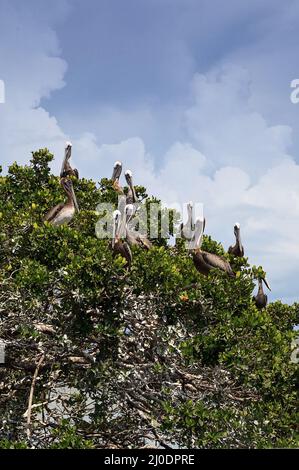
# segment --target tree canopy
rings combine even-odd
[[[153,248],[148,251],[133,247],[133,261],[131,271],[124,269],[125,261],[121,256],[114,257],[108,240],[96,238],[95,228],[99,215],[95,209],[100,202],[116,203],[117,197],[110,180],[104,179],[98,184],[91,180],[71,178],[81,211],[69,225],[56,227],[42,220],[48,209],[64,199],[58,178],[51,173],[49,165],[53,157],[46,148],[33,153],[30,164],[22,167],[15,162],[4,176],[0,170],[0,339],[5,343],[5,362],[0,369],[0,447],[79,448],[138,448],[147,446],[170,447],[230,448],[293,447],[297,445],[298,366],[291,358],[296,333],[293,327],[299,323],[299,304],[288,306],[277,300],[259,311],[252,300],[255,278],[261,268],[251,267],[246,259],[225,254],[222,245],[205,235],[203,245],[206,251],[226,255],[236,274],[233,279],[215,268],[208,276],[198,274],[182,239],[170,247],[162,237],[153,241]],[[156,198],[147,196],[145,188],[136,186],[137,195],[144,205]]]

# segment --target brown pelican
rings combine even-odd
[[[152,244],[145,235],[141,234],[136,231],[132,230],[130,230],[129,225],[129,223],[132,218],[134,214],[134,208],[133,204],[128,204],[125,208],[125,216],[126,214],[125,221],[126,225],[125,227],[126,239],[129,245],[132,246],[138,246],[144,249],[149,250],[154,246]]]
[[[125,173],[126,182],[127,182],[129,189],[126,198],[126,203],[127,205],[136,203],[137,202],[137,198],[133,184],[132,175],[132,174],[131,170],[127,170]]]
[[[237,222],[234,226],[234,232],[236,240],[236,241],[235,245],[229,247],[228,252],[230,254],[231,254],[236,257],[243,257],[244,255],[244,248],[241,241],[240,232],[240,224],[238,223]]]
[[[73,169],[70,164],[69,161],[71,157],[72,147],[72,143],[70,142],[66,142],[65,150],[65,154],[61,169],[60,176],[61,178],[69,176],[73,176],[77,178],[78,179],[79,178],[79,174],[77,169]]]
[[[263,282],[264,282],[267,288],[271,291],[270,287],[266,279],[264,278],[259,278],[258,281],[258,291],[257,295],[253,297],[255,304],[258,309],[262,309],[266,307],[268,300],[267,295],[264,293],[263,288]]]
[[[57,205],[48,211],[43,220],[51,223],[52,225],[57,226],[64,224],[66,224],[70,222],[74,216],[76,209],[79,213],[79,209],[76,197],[74,191],[72,181],[68,178],[61,178],[60,182],[63,188],[66,193],[68,198],[66,203],[61,203]]]
[[[201,250],[201,246],[203,238],[203,233],[205,224],[205,220],[203,218],[202,220],[198,219],[195,224],[194,247],[195,247],[192,251],[193,260],[195,267],[200,273],[204,275],[208,275],[212,268],[217,268],[226,272],[230,277],[234,277],[235,275],[228,261],[224,257],[211,253]]]
[[[120,254],[124,258],[125,258],[127,262],[125,266],[126,268],[130,269],[132,261],[132,254],[129,246],[127,242],[121,238],[122,232],[122,225],[121,221],[122,215],[119,210],[115,210],[113,214],[113,225],[112,248],[115,255]]]
[[[119,182],[119,179],[121,175],[122,169],[122,164],[120,161],[116,161],[114,164],[113,173],[111,178],[113,183],[113,187],[117,193],[121,194],[122,196],[124,193],[123,189],[121,186]]]
[[[182,221],[180,228],[181,237],[186,240],[190,240],[193,238],[194,234],[193,212],[193,202],[191,201],[187,204],[187,208],[188,218],[186,223],[185,225]]]

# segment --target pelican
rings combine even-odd
[[[255,304],[258,309],[262,309],[266,307],[268,300],[267,295],[264,293],[263,288],[263,282],[264,282],[267,288],[271,291],[269,284],[265,278],[259,278],[258,281],[258,291],[257,295],[253,297]]]
[[[72,143],[70,142],[66,142],[65,149],[65,154],[61,169],[60,176],[61,178],[69,176],[74,176],[78,179],[79,178],[79,174],[77,169],[73,169],[70,164],[69,161],[71,157],[72,147]]]
[[[228,261],[224,257],[211,253],[201,250],[201,247],[203,238],[203,234],[205,223],[205,219],[199,219],[196,221],[195,228],[194,243],[195,249],[192,250],[192,254],[193,260],[195,267],[200,273],[204,275],[208,275],[212,268],[217,268],[227,273],[230,277],[234,277],[235,275]]]
[[[187,204],[187,208],[188,218],[186,223],[185,225],[182,221],[180,228],[181,237],[186,240],[190,240],[192,239],[194,235],[193,231],[194,229],[193,216],[193,202],[191,201]]]
[[[233,255],[236,257],[243,257],[244,255],[244,248],[241,241],[240,232],[240,224],[238,223],[237,222],[234,226],[234,232],[236,240],[236,241],[235,245],[229,247],[228,252],[228,253]]]
[[[123,189],[121,186],[119,182],[119,179],[121,175],[122,169],[122,164],[120,161],[116,161],[114,164],[113,173],[111,178],[113,183],[113,187],[117,193],[121,194],[122,196],[124,193]]]
[[[126,201],[127,205],[136,203],[137,202],[137,198],[133,184],[132,176],[132,172],[131,170],[127,170],[125,173],[126,182],[127,182],[129,189],[127,194]]]
[[[146,236],[139,233],[135,231],[130,229],[128,225],[130,221],[134,214],[134,208],[133,204],[128,204],[125,208],[125,221],[126,225],[125,227],[126,239],[127,241],[130,246],[138,246],[149,251],[153,246],[151,242]]]
[[[74,192],[73,185],[71,180],[67,178],[61,178],[60,182],[68,198],[66,203],[61,203],[57,205],[48,211],[43,220],[48,222],[55,226],[60,226],[58,225],[66,224],[70,222],[74,216],[76,209],[79,213],[79,209],[76,197]]]
[[[122,226],[121,221],[122,214],[119,210],[115,210],[113,214],[113,225],[112,248],[115,255],[120,254],[124,258],[125,258],[127,262],[125,266],[126,268],[130,269],[132,261],[132,254],[129,246],[127,242],[122,240],[121,237]]]

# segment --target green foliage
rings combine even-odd
[[[215,447],[296,447],[298,367],[290,360],[295,337],[294,326],[299,323],[299,303],[289,306],[277,301],[259,312],[252,301],[254,280],[265,275],[262,267],[250,267],[247,258],[234,258],[226,254],[222,246],[208,236],[204,236],[203,249],[228,257],[237,276],[233,279],[215,269],[206,278],[197,272],[182,239],[170,248],[159,226],[158,237],[150,251],[133,248],[133,263],[130,273],[124,268],[125,262],[120,256],[113,257],[108,240],[96,239],[95,225],[99,217],[95,207],[102,202],[117,204],[117,196],[109,179],[102,179],[98,187],[92,180],[72,179],[81,211],[68,226],[54,227],[42,219],[49,208],[65,199],[58,178],[52,175],[48,166],[53,157],[46,148],[33,153],[30,165],[23,167],[14,162],[6,175],[0,174],[0,338],[6,341],[6,367],[0,369],[1,404],[0,411],[0,448],[32,447],[88,448],[109,446],[137,447],[144,445],[146,439],[178,446]],[[32,412],[31,439],[26,440],[25,414],[33,374],[42,354],[43,360],[34,389],[34,405]],[[170,217],[172,234],[178,221],[178,214],[161,209],[157,216],[159,220]],[[156,199],[147,195],[145,188],[136,186],[137,197],[147,207]]]
[[[8,440],[1,440],[0,443],[0,449],[26,449],[28,448],[26,442],[20,442],[22,441],[16,442],[12,441],[7,439]]]
[[[92,441],[82,438],[77,432],[76,427],[70,426],[67,420],[62,420],[59,427],[53,431],[53,435],[55,442],[49,447],[52,449],[89,449],[93,448]]]

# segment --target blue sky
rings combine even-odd
[[[56,155],[53,171],[58,171],[65,140],[72,140],[74,160],[82,175],[97,179],[110,174],[114,160],[120,159],[133,170],[136,183],[143,184],[169,204],[192,200],[204,203],[208,232],[227,246],[233,240],[232,225],[238,220],[241,224],[243,239],[250,262],[264,266],[273,289],[272,298],[280,297],[289,302],[298,299],[297,285],[299,254],[297,235],[299,227],[299,106],[290,102],[290,82],[299,76],[298,50],[299,40],[299,4],[294,0],[253,0],[249,2],[212,0],[51,0],[0,0],[0,78],[6,82],[6,104],[0,104],[0,147],[1,163],[5,166],[15,160],[22,162],[28,161],[31,149],[48,146]]]

